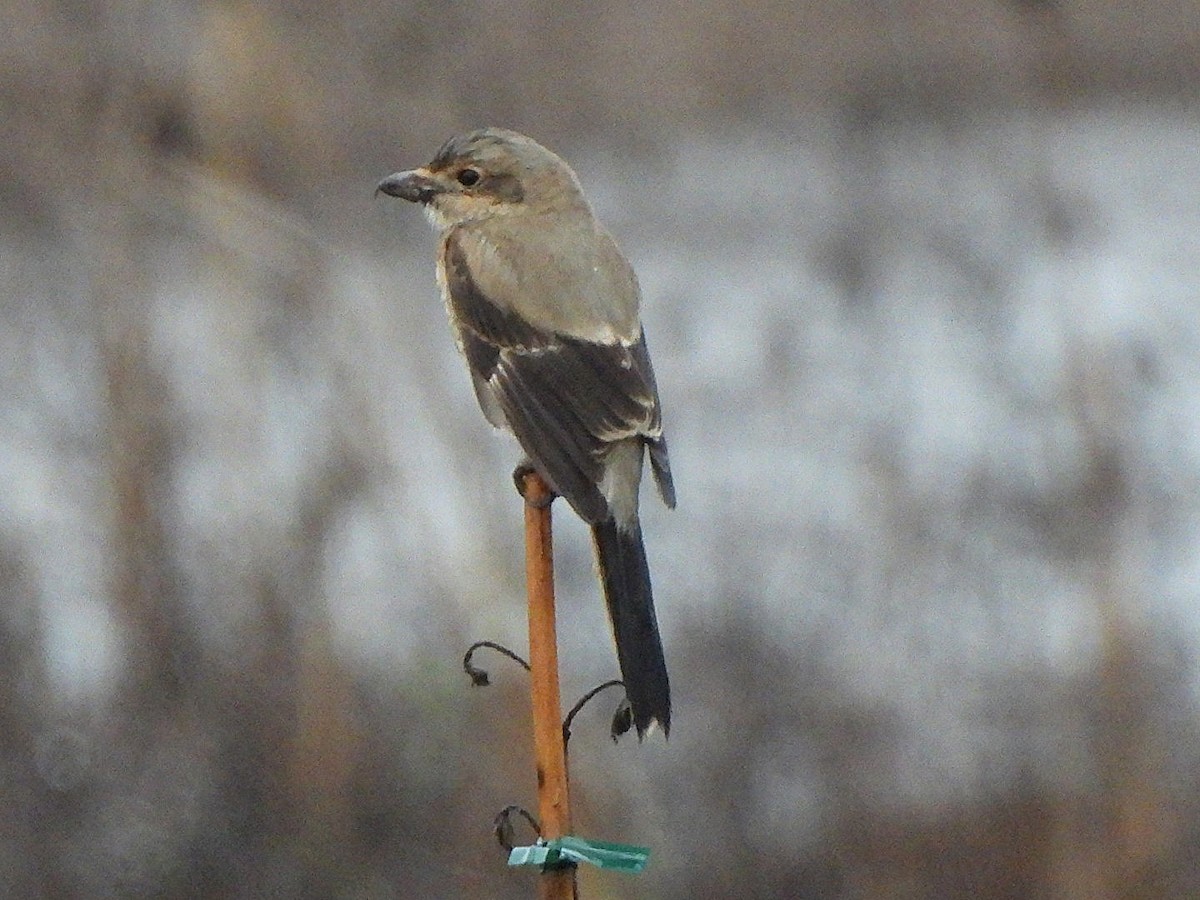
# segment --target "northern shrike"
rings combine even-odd
[[[621,670],[639,737],[657,723],[666,734],[670,725],[670,692],[637,510],[643,459],[646,454],[662,501],[673,509],[675,496],[654,376],[639,317],[639,290],[635,274],[611,236],[595,218],[574,172],[562,159],[525,135],[490,127],[448,140],[427,166],[387,176],[377,190],[422,205],[439,235],[437,278],[459,346],[468,363],[477,399],[489,422],[514,434],[534,469],[589,523]]]

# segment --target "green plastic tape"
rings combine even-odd
[[[538,866],[544,869],[573,864],[587,863],[604,869],[613,869],[637,874],[645,868],[650,852],[649,848],[598,841],[591,841],[571,835],[548,841],[539,840],[535,845],[512,848],[508,861],[508,866]]]

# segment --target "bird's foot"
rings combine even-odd
[[[524,461],[513,469],[512,477],[517,490],[526,503],[537,508],[544,508],[550,505],[557,496],[533,465],[528,461]]]

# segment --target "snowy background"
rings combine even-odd
[[[516,447],[482,422],[432,277],[434,238],[417,209],[371,192],[380,177],[427,161],[445,136],[488,122],[526,130],[567,157],[639,273],[681,503],[669,513],[645,490],[643,518],[677,704],[671,740],[609,742],[605,700],[581,714],[571,746],[577,832],[654,848],[644,875],[580,874],[584,897],[1179,897],[1200,893],[1200,612],[1200,13],[1191,3],[789,4],[571,8],[532,1],[503,6],[85,4],[18,8],[1,48],[8,133],[0,152],[0,785],[0,895],[30,897],[528,897],[533,876],[507,869],[489,834],[493,814],[511,802],[535,807],[523,673],[481,656],[496,685],[473,691],[458,665],[467,644],[486,637],[524,650],[520,505],[509,481]],[[567,702],[616,672],[584,527],[557,507],[560,626]]]

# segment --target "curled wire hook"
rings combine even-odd
[[[513,820],[514,815],[519,815],[525,819],[540,839],[542,833],[539,823],[528,810],[518,805],[509,805],[502,810],[496,816],[493,823],[493,832],[499,844],[507,851],[511,852],[515,844]]]
[[[614,679],[605,682],[585,693],[568,713],[563,722],[563,740],[565,748],[569,742],[571,734],[571,725],[575,717],[589,701],[604,690],[613,687],[619,687],[624,688],[624,681]],[[626,697],[619,704],[613,718],[611,732],[614,742],[631,728],[632,721],[631,710]]]
[[[476,650],[485,647],[496,651],[520,664],[526,671],[530,671],[530,664],[515,652],[496,642],[484,640],[478,641],[470,646],[463,658],[463,669],[471,679],[473,686],[486,686],[490,684],[490,678],[487,671],[473,665],[471,660]]]

